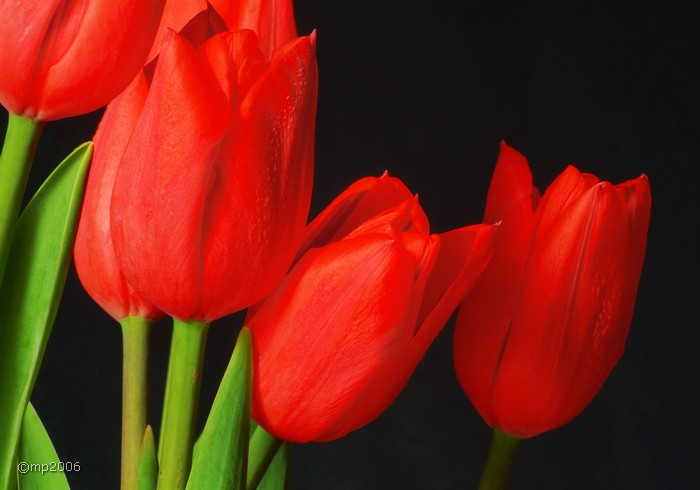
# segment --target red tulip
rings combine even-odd
[[[503,143],[488,196],[484,222],[502,221],[492,259],[483,275],[460,308],[454,339],[454,361],[460,382],[477,410],[489,425],[517,437],[530,437],[562,425],[580,413],[595,395],[622,354],[630,323],[644,255],[651,200],[646,175],[616,186],[569,166],[551,185],[540,200],[524,157]]]
[[[91,297],[111,316],[118,321],[128,316],[138,316],[154,320],[163,315],[161,311],[138,294],[127,282],[117,261],[111,239],[110,210],[113,186],[119,164],[143,108],[152,78],[153,70],[140,71],[126,90],[109,103],[94,138],[95,148],[76,240],[74,254],[76,269],[82,284]],[[216,28],[211,22],[221,22],[209,8],[198,15],[185,26],[180,26],[197,37]],[[168,2],[171,8],[174,2]]]
[[[253,31],[216,34],[196,49],[185,37],[170,31],[165,39],[145,101],[116,174],[111,203],[111,232],[115,252],[126,279],[142,296],[173,317],[210,321],[248,306],[265,297],[287,270],[302,237],[310,200],[313,162],[313,145],[317,84],[314,35],[286,42],[266,63]]]
[[[0,78],[0,101],[10,112],[33,119],[48,121],[77,115],[92,111],[106,104],[124,89],[142,67],[153,41],[163,10],[164,0],[73,0],[1,0],[0,8],[0,64],[3,68]]]
[[[438,235],[429,233],[427,218],[415,198],[400,180],[386,176],[379,178],[366,178],[357,182],[339,196],[307,228],[305,241],[295,265],[274,292],[250,311],[246,323],[251,329],[253,341],[253,417],[268,431],[281,439],[298,442],[333,440],[372,421],[394,401],[433,340],[484,267],[490,255],[492,227],[483,225],[462,228]]]

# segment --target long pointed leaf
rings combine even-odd
[[[232,489],[245,489],[248,448],[250,433],[251,367],[252,355],[250,333],[248,329],[244,327],[241,332],[211,409],[210,413],[194,454],[192,468],[187,486],[187,490]]]
[[[0,488],[7,489],[14,487],[16,456],[21,426],[27,404],[35,382],[61,296],[71,257],[77,222],[83,198],[85,181],[92,152],[92,143],[86,143],[78,148],[59,165],[37,192],[19,219],[15,228],[8,262],[0,292]]]
[[[18,490],[70,490],[61,462],[46,430],[34,408],[30,402],[25,413],[18,454]]]
[[[157,486],[158,468],[157,454],[154,435],[150,425],[147,425],[142,442],[140,460],[137,477],[137,486],[138,490],[155,490]]]

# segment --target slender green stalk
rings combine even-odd
[[[281,445],[283,441],[266,432],[260,425],[255,430],[249,444],[249,449],[247,479],[246,486],[248,490],[252,490],[256,489]]]
[[[3,277],[14,226],[18,216],[29,173],[36,149],[44,124],[43,122],[31,120],[10,113],[6,134],[0,158],[0,285]]]
[[[130,316],[120,321],[122,329],[123,348],[122,422],[121,490],[137,490],[137,478],[142,442],[148,421],[148,387],[150,339],[153,326],[153,321],[137,316]]]
[[[285,490],[289,488],[289,454],[291,447],[291,443],[287,442],[282,442],[267,470],[257,487],[257,490]]]
[[[209,324],[202,321],[182,321],[174,318],[174,322],[161,428],[161,432],[158,450],[159,467],[158,490],[177,490],[185,488],[190,471],[195,433],[197,412],[200,393],[201,379],[206,339]]]
[[[510,470],[513,459],[519,443],[521,439],[508,435],[496,428],[493,428],[493,435],[488,457],[481,478],[478,489],[481,490],[500,490],[504,489]]]

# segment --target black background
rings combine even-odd
[[[671,2],[654,6],[639,2],[632,8],[583,4],[544,9],[516,3],[513,7],[400,1],[362,2],[296,1],[299,33],[306,34],[317,27],[320,80],[313,215],[355,179],[389,170],[417,193],[436,233],[479,221],[501,138],[528,156],[536,183],[542,190],[569,163],[616,183],[646,173],[650,178],[653,200],[647,255],[625,355],[591,405],[568,425],[522,443],[514,463],[509,488],[641,489],[690,488],[696,480],[698,424],[698,204],[698,80],[692,68],[698,65],[697,7]],[[291,487],[299,489],[454,489],[475,487],[488,449],[490,431],[471,406],[456,380],[451,361],[452,320],[437,340],[397,401],[376,421],[336,442],[293,447]],[[118,326],[89,299],[72,269],[32,400],[43,419],[62,460],[80,462],[81,472],[68,475],[74,488],[117,488],[119,470],[121,337]],[[60,159],[94,132],[100,113],[47,125],[29,185],[32,193]],[[201,412],[205,416],[243,319],[239,315],[216,322],[210,331]],[[158,427],[170,331],[169,322],[160,322],[154,331],[153,422]]]

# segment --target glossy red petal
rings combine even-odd
[[[493,397],[495,425],[508,433],[524,437],[529,437],[563,424],[579,413],[589,402],[621,355],[629,324],[620,323],[620,300],[629,284],[625,264],[630,238],[624,210],[615,198],[613,186],[602,182],[587,190],[584,194],[570,202],[561,202],[565,208],[550,225],[550,230],[535,249],[528,265],[521,304],[515,316],[496,377]]]
[[[263,56],[259,49],[258,40],[254,32],[250,31],[239,31],[235,33],[223,33],[212,37],[201,46],[199,50],[205,59],[232,107],[238,108],[251,87],[259,78],[265,67]]]
[[[50,28],[54,14],[64,1],[58,0],[39,0],[19,2],[20,1],[3,0],[0,4],[0,11],[3,20],[0,24],[0,65],[3,71],[0,81],[0,102],[13,114],[26,114],[30,117],[34,116],[33,100],[34,86],[45,77],[43,67],[38,63],[47,32]],[[84,6],[85,2],[76,2]]]
[[[114,2],[107,0],[61,2],[55,1],[30,1],[15,4],[7,2],[0,6],[4,21],[0,29],[0,60],[6,68],[0,83],[0,98],[12,112],[47,121],[86,113],[103,106],[122,91],[142,66],[153,39],[163,8],[164,0]]]
[[[199,14],[208,10],[208,4],[207,0],[167,0],[149,53],[147,57],[149,61],[154,59],[161,50],[161,46],[168,30],[172,30],[179,32],[195,17]]]
[[[375,232],[383,233],[392,235],[413,232],[413,234],[418,235],[418,231],[414,225],[417,208],[419,217],[425,216],[415,197],[411,197],[395,206],[386,209],[373,216],[369,217],[355,228],[351,231],[338,239],[345,239],[364,234]],[[422,241],[419,247],[423,246],[428,233],[423,233],[420,235]]]
[[[74,255],[76,269],[82,284],[93,299],[117,321],[125,317],[138,315],[144,318],[157,318],[162,315],[159,310],[138,295],[127,283],[117,262],[112,243],[110,225],[110,207],[114,180],[123,154],[140,114],[148,92],[146,80],[142,74],[137,76],[123,93],[108,105],[94,139],[95,147],[76,239]]]
[[[37,118],[44,120],[51,120],[89,112],[103,106],[123,90],[143,66],[163,10],[164,0],[147,1],[131,0],[116,2],[109,0],[93,0],[86,3],[80,20],[81,24],[75,35],[66,35],[71,25],[70,21],[56,37],[56,43],[44,57],[45,71],[44,84],[39,93]],[[64,2],[72,12],[77,9],[82,2]]]
[[[204,216],[209,190],[216,175],[215,163],[221,142],[231,121],[231,114],[226,98],[204,62],[190,45],[180,36],[171,32],[158,61],[148,97],[117,174],[111,208],[112,234],[116,254],[126,277],[136,290],[168,314],[182,319],[203,318],[201,306]]]
[[[527,163],[523,156],[503,143],[489,191],[485,216],[487,222],[500,223],[495,235],[492,259],[477,283],[461,305],[455,329],[453,346],[455,367],[460,382],[475,407],[487,423],[492,424],[491,396],[493,388],[492,379],[498,365],[501,350],[508,333],[513,316],[518,303],[526,261],[530,253],[534,215],[533,202],[537,195]]]
[[[441,243],[436,262],[431,271],[421,303],[416,338],[426,346],[432,342],[462,300],[472,288],[487,266],[492,256],[495,243],[497,230],[501,226],[485,225],[472,225],[440,234]]]
[[[548,233],[551,227],[566,209],[600,180],[591,174],[586,174],[579,172],[574,166],[568,166],[552,183],[546,190],[538,205],[535,220],[533,241],[538,241]]]
[[[422,287],[417,282],[414,288],[414,297],[421,306],[418,318],[412,313],[412,321],[414,326],[414,336],[392,353],[377,370],[378,375],[369,380],[361,403],[362,409],[351,412],[345,422],[348,427],[357,428],[372,421],[390,406],[403,389],[435,338],[440,332],[466,293],[473,285],[485,267],[491,254],[493,238],[493,227],[488,225],[476,225],[455,230],[430,237],[431,257],[426,259],[427,280]],[[413,305],[403,305],[407,308]]]
[[[484,222],[493,224],[506,218],[516,221],[520,213],[528,214],[527,204],[530,204],[530,211],[535,208],[532,204],[533,188],[532,177],[528,163],[524,156],[504,142],[501,142],[499,155],[489,189],[484,217]]]
[[[297,36],[293,9],[291,0],[271,0],[267,1],[253,0],[215,0],[211,2],[226,21],[230,30],[249,29],[255,31],[260,40],[260,47],[267,60],[271,59],[272,55],[284,44]]]
[[[251,311],[247,320],[253,334],[254,366],[253,415],[258,422],[275,435],[289,441],[302,442],[337,438],[355,428],[345,420],[356,409],[365,413],[364,393],[370,380],[378,376],[394,376],[391,372],[377,372],[387,358],[412,336],[412,324],[405,307],[412,295],[414,268],[413,259],[398,248],[394,239],[379,234],[371,234],[342,241],[308,252],[266,301]]]
[[[399,179],[390,177],[386,173],[379,178],[369,177],[361,179],[354,183],[333,200],[306,228],[304,240],[300,247],[299,256],[311,248],[325,245],[341,239],[369,219],[413,197],[412,193]]]
[[[301,37],[278,51],[260,78],[252,86],[243,101],[217,159],[216,168],[217,177],[207,196],[207,219],[204,225],[205,241],[203,307],[208,319],[213,319],[249,306],[268,294],[289,268],[301,240],[310,205],[313,171],[313,153],[317,90],[317,72],[313,37]]]

